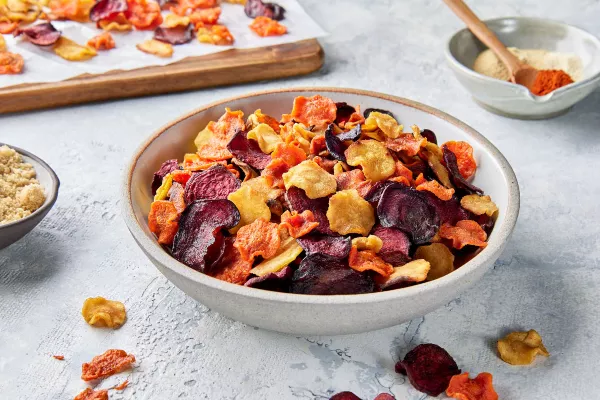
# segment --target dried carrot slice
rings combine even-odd
[[[115,42],[110,32],[106,31],[90,39],[87,43],[88,46],[96,49],[97,50],[109,50],[115,48]]]
[[[448,189],[435,180],[427,181],[420,184],[415,188],[419,191],[428,191],[434,194],[435,196],[444,201],[447,201],[451,199],[455,191],[454,189]]]
[[[124,381],[118,385],[113,388],[116,390],[123,390],[129,386],[129,380],[126,380]]]
[[[442,225],[439,231],[439,236],[443,238],[452,240],[452,246],[457,249],[461,249],[466,245],[471,245],[483,248],[487,246],[487,234],[476,221],[468,220],[462,220],[457,222],[456,226],[454,227],[447,223]]]
[[[190,178],[192,173],[190,172],[192,171],[187,170],[183,169],[185,170],[175,170],[171,172],[172,178],[173,176],[173,181],[177,182],[184,186]]]
[[[292,142],[293,143],[282,143],[278,144],[276,150],[270,155],[274,159],[280,159],[284,161],[289,167],[292,167],[299,164],[307,158],[306,153]]]
[[[397,138],[393,139],[387,139],[384,143],[387,148],[394,151],[398,152],[402,152],[408,156],[414,156],[418,153],[420,149],[426,145],[427,141],[424,137],[418,140],[411,134],[405,133],[401,133]]]
[[[122,371],[131,367],[136,360],[134,355],[128,354],[123,350],[111,349],[100,355],[95,357],[88,363],[84,363],[82,366],[82,372],[81,379],[88,381],[107,377]]]
[[[309,233],[320,224],[316,221],[313,213],[309,210],[306,210],[299,214],[295,211],[285,211],[281,216],[280,228],[287,229],[290,235],[294,238],[298,238]]]
[[[262,16],[257,16],[249,26],[251,30],[261,37],[276,36],[280,36],[287,33],[287,28],[283,25],[276,21],[268,17]]]
[[[493,386],[491,374],[486,372],[480,373],[473,379],[468,378],[470,373],[466,372],[461,374],[453,376],[450,381],[448,388],[446,390],[446,394],[450,397],[460,400],[498,400],[498,395]]]
[[[227,237],[226,242],[225,251],[223,257],[210,273],[211,276],[217,279],[236,284],[243,285],[251,274],[252,263],[244,259],[238,249],[235,245],[236,239],[232,237]]]
[[[62,360],[61,361],[65,359],[64,355],[53,355],[52,357],[58,360]]]
[[[348,261],[351,268],[359,272],[363,272],[367,270],[371,270],[379,274],[383,277],[386,278],[394,272],[394,268],[391,264],[387,263],[377,256],[374,251],[368,250],[358,251],[357,246],[352,246],[349,256]]]
[[[128,8],[128,18],[132,25],[136,27],[139,30],[153,30],[161,24],[163,20],[159,3],[154,1],[140,0],[127,0]]]
[[[212,8],[194,10],[189,16],[190,22],[196,25],[199,23],[212,25],[217,24],[219,18],[221,14],[221,7],[214,7]]]
[[[417,186],[423,183],[427,182],[427,181],[424,177],[423,173],[419,173],[419,174],[415,180],[414,181],[414,185]]]
[[[106,390],[94,390],[90,388],[86,388],[86,389],[78,394],[74,399],[75,400],[108,400],[108,391]]]
[[[217,161],[232,158],[232,154],[227,149],[227,145],[231,139],[237,132],[245,129],[245,124],[242,111],[232,111],[226,107],[226,112],[221,116],[217,122],[209,124],[206,129],[210,130],[209,135],[206,136],[206,140],[196,142],[198,149],[197,153],[200,158],[210,161]]]
[[[0,21],[0,34],[8,34],[12,33],[18,28],[19,22],[4,21]]]
[[[265,168],[260,175],[271,180],[272,182],[272,187],[284,189],[285,187],[282,175],[289,171],[290,167],[284,160],[280,158],[276,158],[271,161]]]
[[[311,97],[298,96],[294,99],[293,108],[291,114],[283,115],[282,119],[294,120],[303,124],[308,127],[311,126],[323,127],[336,120],[337,108],[335,102],[329,98],[318,95]]]
[[[346,172],[342,172],[338,174],[335,178],[337,182],[338,186],[338,190],[356,189],[360,196],[364,198],[373,186],[374,185],[371,181],[367,181],[365,177],[363,172],[359,169],[355,169]]]
[[[457,161],[459,171],[463,178],[468,179],[475,173],[477,166],[476,162],[473,155],[473,150],[472,146],[468,143],[463,141],[450,141],[443,144],[442,147],[445,147],[453,153],[455,154]]]
[[[158,239],[158,243],[167,245],[171,245],[179,227],[178,221],[177,221],[179,214],[175,206],[172,202],[164,200],[160,200],[152,202],[148,218],[148,223],[150,231],[156,235]]]
[[[273,257],[276,253],[281,243],[278,227],[276,223],[269,222],[262,218],[258,218],[251,223],[240,228],[237,234],[234,246],[238,249],[243,259],[252,263],[256,256],[261,256],[266,259]]]
[[[14,53],[6,52],[0,52],[0,75],[7,74],[18,74],[22,72],[24,65],[24,61],[22,56],[18,54]]]
[[[412,171],[405,166],[401,161],[396,161],[395,168],[394,177],[404,177],[408,183],[409,187],[410,185],[413,180],[413,175]]]
[[[311,140],[310,145],[310,153],[314,155],[319,155],[322,151],[327,150],[325,138],[324,134],[319,136],[317,136]]]

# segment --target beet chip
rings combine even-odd
[[[342,141],[335,136],[334,131],[335,124],[330,124],[326,130],[324,135],[325,139],[325,142],[327,149],[332,157],[337,160],[344,162],[346,162],[346,158],[344,152],[346,149]]]
[[[269,273],[265,275],[249,279],[244,285],[244,286],[256,288],[273,291],[283,292],[287,292],[289,289],[289,284],[294,271],[290,266],[286,266],[285,268],[278,272],[274,273]]]
[[[192,40],[194,36],[193,33],[194,33],[191,23],[186,26],[177,26],[170,28],[160,27],[162,26],[157,27],[154,32],[154,39],[157,40],[174,45],[186,44]]]
[[[461,174],[458,167],[456,155],[445,146],[444,145],[442,149],[443,153],[443,158],[450,175],[453,184],[458,188],[462,189],[470,194],[475,193],[479,194],[483,194],[483,190],[473,185],[467,181],[465,179]]]
[[[265,3],[261,0],[247,0],[245,4],[244,10],[246,15],[251,18],[255,18],[259,16],[264,16],[272,19],[278,21],[284,19],[285,9],[279,5],[275,3]]]
[[[405,232],[411,237],[411,241],[415,244],[421,244],[429,242],[436,233],[439,227],[439,217],[435,209],[422,194],[411,187],[407,187],[400,184],[395,184],[386,188],[382,195],[377,207],[377,214],[383,227],[395,227]]]
[[[298,244],[304,249],[307,255],[320,254],[338,259],[345,259],[349,255],[351,248],[351,241],[350,237],[317,235],[309,235],[297,239]]]
[[[428,129],[425,129],[420,132],[420,133],[422,136],[426,138],[428,142],[433,142],[431,143],[437,144],[437,138],[434,132]]]
[[[461,372],[453,358],[440,346],[433,344],[420,344],[407,353],[403,361],[399,361],[396,365],[396,372],[407,375],[412,385],[418,390],[432,396],[437,396],[446,390],[453,375],[457,375]]]
[[[391,181],[379,181],[371,188],[364,198],[371,203],[378,203],[383,193],[387,187],[396,184]]]
[[[360,398],[353,393],[348,391],[344,391],[336,394],[331,397],[330,400],[361,400]]]
[[[203,272],[219,261],[225,248],[225,242],[220,231],[222,229],[231,229],[240,222],[240,213],[234,204],[228,200],[199,200],[189,204],[181,216],[179,223],[180,227],[175,237],[173,247],[173,256],[178,260],[196,270]]]
[[[411,260],[409,253],[411,244],[407,235],[399,229],[393,228],[387,228],[380,226],[378,226],[370,233],[382,239],[383,245],[377,255],[386,262],[396,266],[400,266],[405,264]]]
[[[349,105],[345,102],[337,102],[336,104],[337,112],[335,122],[337,125],[342,124],[346,122],[350,119],[351,115],[356,112],[356,109],[352,106]]]
[[[227,149],[237,158],[254,168],[262,170],[271,162],[271,156],[262,152],[257,142],[251,139],[247,139],[246,132],[240,131],[235,134],[227,145]]]
[[[128,9],[128,5],[126,0],[100,0],[91,8],[90,12],[89,17],[92,22],[97,22],[101,20],[109,19],[115,15],[122,12],[126,12]]]
[[[52,24],[48,22],[32,25],[22,29],[18,29],[12,34],[16,37],[24,34],[27,40],[32,43],[41,46],[48,46],[56,43],[61,36],[61,32],[56,30]]]
[[[321,254],[313,254],[305,257],[298,268],[294,273],[290,290],[293,293],[315,295],[333,295],[370,293],[374,291],[375,287],[374,281],[370,276],[358,272],[350,268],[344,261]]]
[[[458,197],[454,196],[449,200],[445,201],[440,199],[432,193],[426,192],[422,192],[425,196],[430,204],[434,206],[440,218],[440,224],[449,223],[447,224],[455,225],[459,220],[471,219],[471,213],[461,207]]]
[[[162,185],[162,181],[165,176],[178,168],[178,163],[177,159],[172,159],[164,162],[161,166],[158,171],[154,173],[151,189],[152,189],[152,195],[156,194],[157,189]]]
[[[228,195],[240,189],[241,183],[228,169],[221,165],[217,164],[204,171],[193,173],[191,177],[188,181],[185,187],[185,200],[187,205],[197,200],[208,200],[227,199]]]
[[[339,140],[343,141],[350,140],[355,141],[360,138],[360,137],[362,133],[362,129],[360,125],[358,125],[346,132],[341,133],[336,136]]]
[[[242,255],[235,246],[236,238],[232,237],[227,237],[222,240],[223,246],[222,258],[211,268],[210,275],[215,278],[221,280],[235,284],[243,285],[250,275],[250,271],[252,268],[252,263],[243,259]],[[218,235],[222,235],[220,231]]]
[[[372,111],[373,112],[377,112],[389,115],[390,116],[395,119],[396,119],[392,112],[386,110],[374,108],[366,108],[363,114],[365,118],[368,118]]]
[[[329,199],[326,197],[315,199],[309,199],[301,188],[292,187],[285,193],[285,198],[291,210],[301,213],[306,210],[312,211],[315,221],[319,223],[315,230],[326,235],[337,236],[330,228],[329,221],[326,214],[329,206]]]

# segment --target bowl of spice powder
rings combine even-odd
[[[471,94],[477,103],[491,112],[510,117],[526,119],[545,119],[567,112],[572,106],[586,97],[600,85],[600,39],[576,27],[562,23],[548,20],[523,17],[510,17],[483,21],[489,27],[517,58],[541,71],[531,91],[522,86],[509,82],[509,72],[501,61],[467,29],[462,29],[451,37],[446,48],[446,59],[459,81]]]
[[[55,172],[42,160],[27,151],[0,143],[0,249],[8,246],[21,238],[37,226],[40,221],[44,218],[56,201],[60,182]]]

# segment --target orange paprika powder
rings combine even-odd
[[[542,96],[547,94],[559,88],[574,82],[572,78],[568,74],[561,70],[540,70],[536,78],[531,89],[532,93],[538,96]]]

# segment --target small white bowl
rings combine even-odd
[[[503,249],[515,225],[519,209],[519,188],[513,171],[506,159],[487,139],[465,124],[438,110],[410,100],[361,90],[326,88],[294,88],[251,94],[219,101],[196,110],[158,130],[136,152],[127,170],[122,189],[122,202],[125,221],[134,238],[147,256],[168,279],[191,297],[230,318],[270,330],[296,334],[318,334],[329,335],[365,332],[396,325],[427,313],[449,302],[475,283],[491,268]],[[196,151],[193,142],[197,134],[209,121],[218,119],[225,107],[242,110],[247,115],[260,108],[264,113],[277,116],[290,111],[294,98],[301,95],[310,96],[320,93],[337,101],[360,106],[361,110],[371,107],[391,110],[404,125],[416,124],[434,131],[441,143],[450,140],[464,140],[472,144],[479,167],[473,183],[492,197],[499,207],[499,216],[486,248],[478,255],[455,271],[437,280],[401,289],[369,294],[326,296],[305,295],[273,292],[231,284],[193,270],[170,256],[157,242],[147,225],[147,217],[153,197],[150,189],[153,174],[166,159],[181,159],[184,153]]]
[[[575,104],[583,99],[600,86],[600,40],[591,34],[576,27],[562,23],[543,19],[520,17],[509,17],[483,21],[507,47],[516,47],[522,49],[542,49],[559,52],[576,54],[581,58],[584,66],[583,77],[580,81],[556,90],[544,96],[535,96],[525,87],[496,79],[477,73],[471,69],[477,56],[487,48],[466,28],[455,33],[448,42],[445,52],[447,61],[458,80],[471,94],[476,102],[484,108],[494,113],[513,118],[530,119],[543,119],[553,117],[566,112]]]

